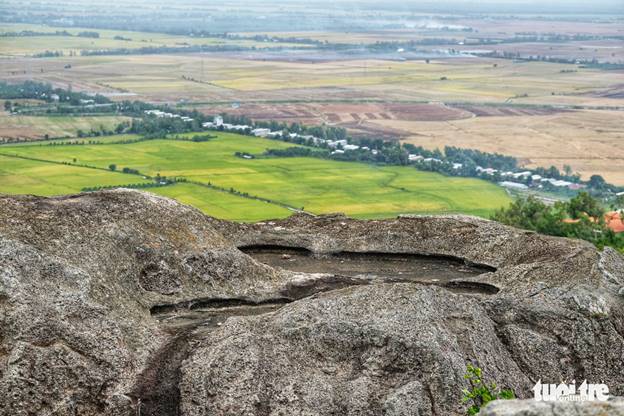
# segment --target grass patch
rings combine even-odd
[[[240,197],[201,186],[187,183],[179,183],[169,186],[150,189],[147,191],[163,196],[175,199],[181,202],[199,209],[204,212],[215,217],[228,220],[244,222],[253,222],[268,219],[272,219],[285,218],[292,214],[290,210],[268,203]]]
[[[55,164],[35,161],[2,156],[0,154],[0,193],[9,194],[32,194],[44,196],[53,196],[80,192],[82,188],[92,186],[117,186],[130,183],[149,182],[137,176],[80,167]]]

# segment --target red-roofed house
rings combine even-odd
[[[621,213],[616,211],[612,211],[605,214],[605,225],[616,233],[624,232],[624,220]],[[568,224],[575,224],[581,221],[578,219],[572,219],[568,218],[561,221]],[[588,218],[593,222],[596,220],[592,217]]]
[[[624,232],[624,224],[622,214],[616,211],[608,212],[605,216],[605,225],[616,233]]]

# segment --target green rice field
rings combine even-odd
[[[234,156],[235,151],[259,155],[269,148],[286,148],[292,144],[220,132],[217,137],[207,142],[152,140],[129,144],[71,145],[0,145],[0,193],[29,193],[41,195],[54,195],[78,192],[84,187],[111,186],[151,181],[140,176],[119,173],[125,167],[138,170],[142,175],[184,178],[193,183],[179,183],[147,190],[196,207],[209,215],[230,220],[247,221],[286,217],[296,208],[317,214],[339,212],[361,218],[382,218],[408,213],[463,213],[485,216],[511,201],[505,191],[496,185],[478,179],[447,177],[436,173],[422,172],[410,167],[384,166],[310,158],[268,158],[244,159]],[[252,197],[270,199],[272,203],[223,191],[231,188]],[[117,165],[117,173],[107,170],[110,164]],[[114,143],[115,136],[104,139]]]

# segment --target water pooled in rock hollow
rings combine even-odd
[[[412,281],[433,284],[444,284],[456,279],[466,279],[492,270],[482,266],[468,265],[457,259],[418,255],[381,253],[360,253],[346,252],[323,255],[315,255],[305,250],[274,247],[248,247],[241,250],[262,263],[275,267],[280,267],[291,271],[307,273],[324,273],[348,276],[366,276],[380,278],[390,282],[397,281]]]

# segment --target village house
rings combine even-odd
[[[622,213],[617,211],[613,211],[605,214],[605,225],[616,233],[620,233],[624,232],[624,219]]]

